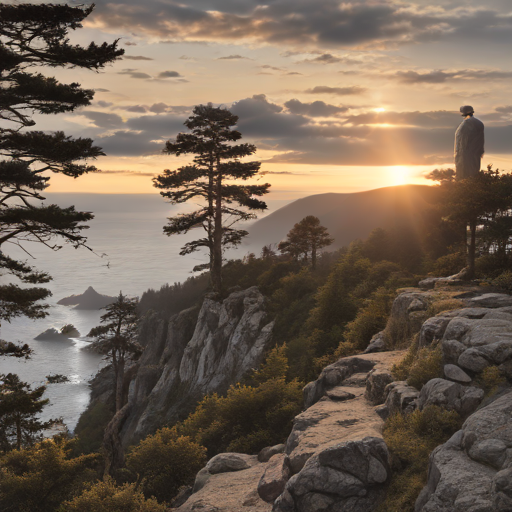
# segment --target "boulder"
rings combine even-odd
[[[326,392],[326,397],[323,397],[334,401],[342,402],[341,401],[351,400],[355,398],[355,395],[345,390],[338,387],[339,388],[333,388],[333,389]]]
[[[428,483],[419,496],[415,506],[415,512],[446,512],[450,511],[485,512],[510,512],[512,504],[512,395],[510,391],[472,414],[465,422],[461,431],[457,432],[448,442],[435,449],[429,459]]]
[[[237,453],[222,453],[215,456],[211,459],[208,462],[205,469],[211,474],[216,474],[221,473],[238,471],[246,469],[255,463],[255,457],[249,455]]]
[[[287,482],[284,493],[274,502],[273,512],[289,512],[343,510],[354,512],[369,512],[377,509],[384,496],[386,483],[391,475],[388,451],[383,439],[374,437],[367,437],[359,440],[341,443],[325,449],[309,459],[303,469]]]
[[[470,376],[465,373],[462,369],[455,365],[451,364],[446,364],[443,369],[445,378],[449,380],[463,384],[469,384],[472,380]]]
[[[395,381],[385,387],[385,401],[386,411],[388,415],[399,413],[412,413],[416,408],[416,403],[419,396],[419,391],[415,388],[409,385],[404,381]]]
[[[369,372],[366,382],[366,388],[365,397],[374,405],[379,405],[384,403],[386,398],[385,395],[385,390],[387,385],[393,382],[394,379],[389,371],[375,369]]]
[[[261,450],[258,454],[258,461],[261,462],[268,462],[272,456],[276,455],[277,454],[283,453],[285,449],[285,445],[283,444],[280,444],[269,447],[266,447]]]
[[[291,472],[287,463],[287,458],[285,454],[276,454],[269,460],[264,473],[260,479],[257,490],[259,497],[263,500],[269,503],[273,503],[278,496],[284,491],[285,486],[291,475]]]
[[[478,373],[482,372],[486,367],[490,365],[489,361],[485,358],[479,350],[474,348],[471,348],[464,351],[459,357],[457,362],[458,366],[471,371],[471,372]]]
[[[472,307],[493,308],[509,307],[512,306],[512,296],[507,294],[499,293],[488,293],[469,299],[468,302]]]
[[[429,380],[423,387],[418,398],[418,407],[421,410],[430,405],[434,405],[458,412],[461,416],[465,417],[474,412],[484,397],[484,393],[482,389],[475,387],[463,386],[458,383],[439,378]]]
[[[465,345],[456,340],[452,339],[443,340],[442,345],[442,349],[445,362],[452,364],[456,364],[460,356],[466,349]]]
[[[422,347],[429,346],[433,341],[442,339],[445,331],[451,319],[447,317],[443,316],[436,316],[428,319],[423,323],[420,331],[419,342],[419,346]]]
[[[381,352],[386,350],[386,339],[385,332],[381,331],[372,337],[368,346],[363,353],[368,353]]]

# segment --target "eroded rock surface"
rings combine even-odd
[[[512,505],[512,392],[508,392],[490,404],[474,413],[465,421],[461,431],[457,432],[448,442],[435,449],[430,458],[428,482],[415,504],[415,512],[510,512]]]

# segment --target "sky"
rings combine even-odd
[[[436,1],[240,0],[130,0],[109,2],[97,0],[94,12],[72,36],[72,42],[82,43],[118,40],[126,55],[99,73],[83,70],[50,70],[63,82],[77,81],[96,92],[92,105],[71,114],[37,117],[38,129],[63,130],[70,135],[91,137],[108,154],[96,163],[104,172],[75,179],[52,177],[52,192],[155,192],[150,178],[166,169],[177,169],[185,160],[161,154],[166,140],[187,129],[182,125],[195,105],[210,103],[228,108],[239,117],[238,127],[246,142],[255,143],[265,180],[272,184],[272,199],[294,198],[321,192],[350,192],[407,183],[428,183],[424,176],[434,168],[452,166],[454,133],[461,120],[459,106],[470,104],[486,127],[486,152],[482,162],[509,171],[512,148],[512,61],[510,54],[512,39],[512,3],[508,0],[444,0]]]

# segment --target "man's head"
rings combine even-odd
[[[471,116],[474,114],[474,110],[472,106],[466,105],[460,107],[460,111],[462,116],[465,117],[469,115]]]

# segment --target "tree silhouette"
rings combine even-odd
[[[238,118],[228,110],[208,104],[196,106],[192,114],[184,124],[192,133],[179,133],[175,141],[167,141],[164,153],[179,156],[183,154],[194,154],[193,164],[184,166],[175,171],[166,170],[154,179],[154,186],[164,190],[160,194],[169,200],[171,204],[183,203],[197,197],[203,202],[199,208],[191,213],[182,214],[169,218],[169,222],[164,228],[164,232],[169,235],[184,233],[195,227],[202,227],[207,235],[186,244],[181,250],[180,255],[187,255],[201,248],[207,248],[210,260],[208,264],[196,266],[194,270],[202,270],[209,268],[211,275],[211,285],[214,291],[222,291],[222,260],[223,248],[240,244],[247,231],[234,227],[238,221],[256,218],[251,211],[267,209],[266,203],[256,198],[268,193],[269,184],[257,185],[234,185],[233,180],[247,180],[254,177],[260,169],[260,162],[241,162],[240,159],[255,153],[256,147],[250,143],[234,144],[243,137],[240,132],[230,128],[237,124]]]
[[[286,253],[298,260],[301,258],[307,263],[310,256],[311,264],[312,269],[316,268],[317,255],[319,250],[332,244],[334,240],[328,233],[326,228],[320,224],[320,220],[316,216],[309,215],[304,218],[289,231],[285,240],[279,243],[278,248],[282,253]]]
[[[104,154],[89,138],[70,138],[60,131],[50,133],[28,129],[35,125],[34,114],[56,114],[71,111],[90,104],[95,91],[81,88],[79,83],[63,84],[39,71],[41,67],[81,68],[99,70],[125,52],[117,48],[117,42],[98,45],[92,42],[86,47],[70,44],[67,33],[81,27],[81,21],[92,12],[93,7],[71,7],[66,5],[0,4],[0,119],[2,123],[0,131],[0,251],[7,243],[24,248],[24,242],[39,242],[54,250],[61,249],[57,239],[77,247],[85,245],[86,239],[82,232],[87,226],[82,223],[93,218],[91,212],[77,212],[73,206],[65,208],[40,203],[45,199],[42,194],[49,185],[48,171],[76,178],[96,169],[86,161]],[[0,285],[0,321],[23,315],[33,318],[41,318],[47,314],[45,305],[36,304],[50,295],[48,290],[40,287],[22,288],[14,284]],[[40,284],[48,282],[51,277],[20,261],[15,260],[0,252],[0,275],[9,274],[25,283]],[[3,350],[15,356],[16,352]]]

